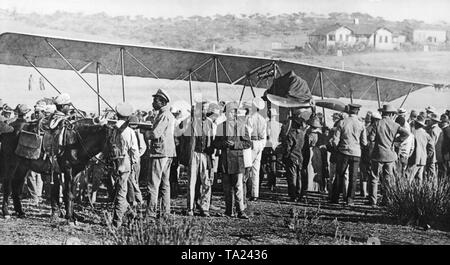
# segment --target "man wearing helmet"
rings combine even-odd
[[[56,107],[56,111],[53,114],[50,121],[50,129],[55,129],[59,125],[62,120],[66,120],[68,116],[70,110],[71,100],[69,95],[65,93],[59,95],[54,99],[54,103]]]

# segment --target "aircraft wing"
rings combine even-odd
[[[313,95],[322,96],[330,98],[337,98],[342,97],[366,100],[379,100],[383,102],[389,102],[416,90],[432,85],[427,83],[403,80],[336,69],[298,62],[265,58],[165,48],[118,44],[50,37],[16,33],[2,33],[0,37],[0,64],[23,66],[31,66],[30,62],[39,67],[66,70],[70,70],[68,63],[62,59],[60,55],[64,56],[79,72],[90,73],[96,73],[96,62],[100,63],[100,74],[120,75],[122,71],[121,57],[123,60],[123,68],[125,76],[132,76],[176,80],[187,80],[191,70],[194,81],[215,82],[215,72],[218,72],[218,83],[243,84],[248,80],[252,81],[253,86],[261,88],[269,88],[272,79],[258,79],[258,72],[266,71],[276,64],[281,75],[291,70],[307,81]]]

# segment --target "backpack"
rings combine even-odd
[[[107,141],[108,143],[106,152],[105,157],[111,164],[112,168],[112,172],[117,175],[119,164],[119,159],[123,158],[125,155],[122,151],[122,146],[121,135],[124,130],[125,130],[129,123],[128,121],[125,121],[119,128],[115,127],[112,128],[109,135],[108,134],[108,139]]]

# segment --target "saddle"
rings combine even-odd
[[[74,139],[70,137],[67,137],[67,133],[71,124],[67,120],[58,118],[57,121],[51,120],[48,118],[41,118],[41,119],[28,123],[19,134],[19,142],[15,151],[16,155],[29,159],[36,160],[42,158],[45,160],[47,156],[53,158],[56,162],[55,156],[61,156],[66,146],[73,143]]]

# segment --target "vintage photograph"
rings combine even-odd
[[[450,245],[450,0],[131,0],[40,0],[0,0],[0,245],[199,245],[203,246],[286,245]],[[197,252],[191,249],[179,253],[178,259],[212,261],[237,259],[267,260],[271,251],[259,248],[241,252]]]

